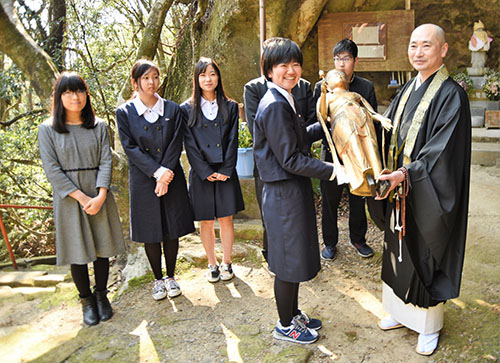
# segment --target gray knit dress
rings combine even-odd
[[[53,189],[53,202],[56,233],[56,256],[58,265],[77,264],[86,264],[95,260],[99,257],[107,258],[125,252],[126,247],[122,233],[122,229],[116,205],[112,194],[109,190],[111,181],[112,169],[112,158],[107,129],[105,123],[101,120],[96,120],[96,127],[92,129],[87,129],[79,125],[65,125],[70,133],[59,133],[54,130],[49,119],[39,126],[38,135],[40,153],[45,173]],[[80,190],[91,198],[97,196],[100,186],[108,189],[107,197],[99,212],[92,216],[87,214],[80,205],[78,201],[68,195],[74,191]]]

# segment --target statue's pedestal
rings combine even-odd
[[[485,111],[491,107],[485,93],[482,90],[482,86],[484,82],[484,76],[475,76],[470,73],[473,84],[473,89],[469,96],[470,104],[471,115],[471,119],[472,127],[484,127],[485,119]],[[469,73],[469,67],[468,70]]]
[[[481,76],[485,74],[487,72],[488,68],[484,67],[484,66],[486,62],[487,56],[486,52],[482,51],[472,51],[471,54],[471,61],[472,67],[467,67],[467,71],[470,76]]]

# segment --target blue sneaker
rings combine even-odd
[[[288,341],[301,344],[309,344],[315,342],[319,336],[317,331],[307,328],[300,320],[293,318],[291,324],[291,325],[287,327],[283,327],[279,320],[277,323],[275,328],[273,332],[273,336],[275,339]]]
[[[322,324],[321,320],[313,318],[310,318],[307,314],[303,312],[299,309],[299,314],[294,317],[294,319],[301,321],[306,327],[310,329],[317,330],[321,329],[322,325]]]
[[[330,260],[333,261],[336,257],[336,253],[337,251],[336,246],[325,246],[321,251],[321,258],[326,260]]]
[[[363,242],[358,243],[354,243],[351,241],[350,243],[352,247],[356,249],[358,253],[361,257],[366,258],[370,257],[374,255],[374,253],[372,249],[367,243]]]

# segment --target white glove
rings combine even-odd
[[[347,184],[349,183],[349,177],[346,172],[344,166],[340,166],[340,168],[338,168],[334,171],[336,171],[336,175],[337,183],[338,185]]]

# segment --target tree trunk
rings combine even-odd
[[[46,48],[48,53],[56,64],[60,72],[64,67],[64,55],[63,48],[64,34],[66,26],[66,5],[65,0],[52,0],[49,9],[49,19],[50,17],[49,26],[50,26],[48,43]]]
[[[165,91],[164,96],[177,102],[181,102],[190,96],[192,89],[192,73],[194,65],[201,55],[213,58],[219,65],[225,90],[229,97],[242,101],[243,87],[246,82],[260,75],[259,22],[258,0],[236,0],[232,1],[218,0],[202,0],[195,2],[184,23],[184,27],[179,34],[176,48],[169,67],[168,78],[165,83]],[[280,36],[287,37],[297,42],[301,46],[314,26],[322,11],[327,0],[289,0],[284,7],[283,2],[278,0],[267,0],[266,5],[267,36]]]
[[[153,59],[156,53],[159,39],[166,15],[174,0],[156,0],[151,9],[148,20],[143,32],[141,43],[137,52],[136,59],[146,58],[149,59]],[[132,90],[129,77],[122,88],[117,104],[120,104],[131,96]]]
[[[53,84],[58,74],[57,68],[51,59],[31,38],[24,30],[17,17],[12,1],[6,0],[1,0],[0,7],[0,50],[4,53],[16,63],[23,73],[30,81],[33,88],[44,106],[48,109],[50,106],[50,98],[52,91]]]

